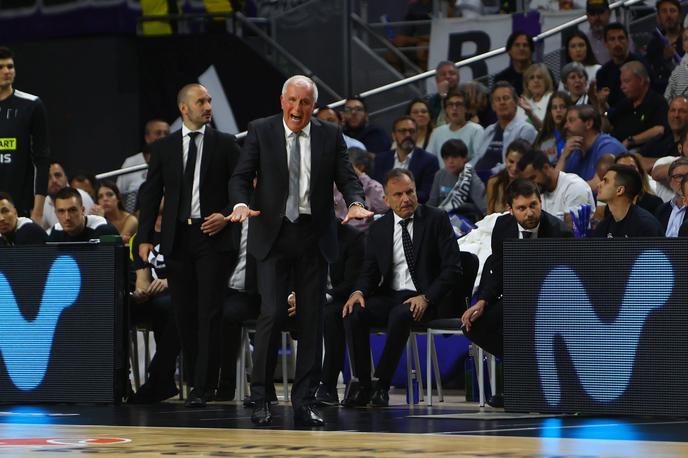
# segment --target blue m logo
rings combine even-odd
[[[63,311],[75,302],[79,294],[81,286],[81,275],[77,264],[71,256],[60,256],[52,263],[45,285],[37,317],[28,323],[21,314],[12,289],[5,275],[0,272],[0,315],[2,322],[0,328],[0,349],[9,375],[13,383],[20,389],[25,391],[35,389],[43,381],[48,365],[54,336],[58,321]]]
[[[646,250],[635,260],[630,273],[618,315],[612,323],[604,323],[596,314],[583,284],[574,271],[564,266],[556,267],[547,275],[540,290],[535,318],[535,347],[540,380],[547,403],[552,406],[559,405],[561,398],[561,387],[555,354],[555,340],[558,336],[563,340],[578,378],[585,392],[597,402],[610,402],[620,397],[628,387],[634,366],[639,339],[648,316],[652,311],[663,306],[672,294],[674,275],[670,260],[660,250]],[[606,287],[603,278],[598,286]],[[567,311],[562,315],[563,306]]]

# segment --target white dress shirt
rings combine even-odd
[[[531,229],[527,229],[523,228],[520,224],[517,223],[517,225],[519,233],[519,239],[524,239],[523,232],[529,232],[533,234],[530,238],[534,239],[538,238],[539,227],[539,223],[535,228]]]
[[[394,158],[394,168],[408,169],[410,164],[411,158],[413,153],[413,149],[406,157],[402,162],[399,158],[398,152],[395,151]]]
[[[204,140],[205,129],[205,125],[198,130],[193,131],[184,125],[182,126],[183,156],[183,168],[185,168],[188,156],[190,138],[188,134],[192,132],[197,132],[201,135],[197,135],[195,140],[197,151],[194,172],[191,205],[190,218],[197,219],[201,218],[200,197],[200,174]]]
[[[300,166],[299,189],[299,214],[311,214],[310,191],[311,159],[311,136],[310,138],[311,123],[309,122],[301,131],[299,136],[300,148]],[[295,139],[292,135],[293,133],[288,127],[283,118],[283,120],[287,157],[287,167],[289,164],[290,155],[294,144]]]
[[[393,266],[392,289],[396,291],[408,290],[412,291],[416,291],[406,259],[403,246],[402,235],[402,227],[399,223],[403,220],[394,212],[393,255]],[[412,241],[413,239],[413,229],[414,221],[412,221],[406,226]]]
[[[249,219],[242,222],[242,226],[239,252],[238,254],[237,263],[229,279],[228,286],[232,289],[244,292],[246,288],[245,282],[246,274],[247,239]]]

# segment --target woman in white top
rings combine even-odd
[[[586,74],[586,90],[590,82],[595,80],[597,71],[601,66],[597,61],[593,52],[592,48],[586,35],[577,29],[567,38],[565,45],[565,61],[567,64],[573,62],[579,63],[584,67]],[[559,90],[565,90],[563,77],[560,83]]]
[[[546,65],[541,63],[536,63],[531,65],[524,71],[523,78],[523,94],[519,101],[519,106],[536,129],[539,129],[545,116],[548,103],[553,90],[553,83],[549,71]]]

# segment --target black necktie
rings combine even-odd
[[[521,231],[522,237],[524,239],[531,239],[533,235],[533,233],[529,231]]]
[[[181,190],[181,194],[179,210],[179,218],[181,221],[185,221],[190,217],[191,211],[194,175],[197,153],[197,148],[195,139],[201,132],[188,132],[189,142],[187,158],[184,171]]]
[[[418,285],[416,279],[415,260],[412,241],[409,233],[407,227],[407,225],[413,221],[410,217],[409,219],[403,220],[398,223],[401,225],[402,231],[402,243],[407,264],[410,273],[416,290],[418,290]]]

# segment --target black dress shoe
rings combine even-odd
[[[370,394],[370,387],[358,383],[354,383],[350,385],[342,404],[345,407],[365,407],[369,403],[371,399]]]
[[[336,390],[330,390],[321,383],[318,388],[315,396],[316,400],[316,404],[319,406],[339,406],[339,398]]]
[[[492,407],[497,408],[503,408],[504,406],[504,399],[502,394],[494,394],[487,402],[487,404]]]
[[[311,406],[302,406],[294,410],[294,420],[295,424],[300,426],[315,427],[321,427],[325,425],[325,421],[315,409]]]
[[[194,408],[201,408],[206,407],[208,401],[210,397],[204,392],[199,390],[193,389],[190,393],[185,402],[185,407]]]
[[[272,420],[272,417],[270,409],[270,402],[258,402],[255,406],[252,414],[251,419],[254,424],[258,426],[266,426],[270,424]]]
[[[370,398],[372,406],[379,407],[385,407],[389,405],[389,397],[388,388],[384,388],[379,386],[374,389],[373,393]]]

